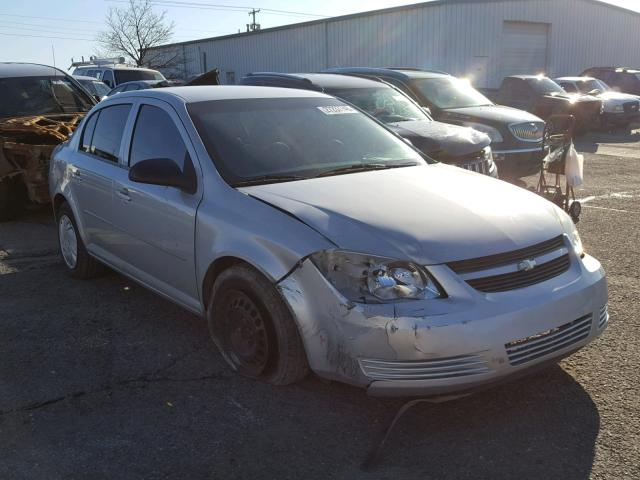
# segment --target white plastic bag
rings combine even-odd
[[[577,153],[572,142],[565,160],[565,173],[567,184],[571,187],[577,187],[583,183],[583,167],[584,159],[583,155]]]

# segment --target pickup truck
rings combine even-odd
[[[504,78],[499,90],[483,89],[482,92],[497,103],[528,111],[541,118],[546,119],[555,114],[570,114],[575,117],[577,131],[584,132],[596,127],[600,124],[600,116],[602,112],[602,101],[593,96],[578,93],[569,94],[559,85],[548,77],[537,75],[517,75]]]

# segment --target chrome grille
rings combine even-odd
[[[599,313],[599,316],[598,327],[600,330],[604,328],[608,323],[609,319],[608,306],[608,304],[605,304],[601,309]]]
[[[513,290],[539,283],[559,275],[567,270],[570,265],[569,255],[565,254],[553,260],[537,265],[530,270],[526,271],[519,271],[467,280],[468,284],[477,290],[488,293],[501,292]]]
[[[540,142],[542,139],[545,126],[543,122],[525,122],[527,123],[514,124],[509,126],[511,133],[517,138],[523,141],[534,142]]]
[[[528,247],[499,254],[452,262],[447,264],[453,271],[459,274],[483,270],[490,268],[517,262],[526,259],[539,256],[559,249],[565,246],[563,236],[561,235],[548,240]]]
[[[367,377],[376,380],[434,380],[481,374],[490,371],[483,357],[475,354],[461,356],[412,361],[403,361],[368,359],[360,359],[360,366]]]
[[[563,349],[583,340],[587,338],[591,329],[592,315],[589,314],[558,327],[521,339],[505,344],[506,349],[510,364],[513,366],[521,365]]]

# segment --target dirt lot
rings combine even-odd
[[[278,388],[244,379],[229,372],[210,343],[204,322],[114,273],[89,282],[69,279],[55,253],[55,230],[48,212],[35,212],[21,222],[0,225],[0,479],[252,478],[257,479],[357,478],[430,479],[528,478],[571,479],[640,479],[640,254],[640,131],[626,137],[601,135],[580,140],[579,147],[586,155],[586,182],[577,195],[586,202],[579,228],[588,251],[602,261],[609,276],[611,324],[601,339],[561,363],[534,376],[474,396],[440,405],[420,404],[399,421],[374,468],[366,473],[359,466],[384,426],[403,402],[371,399],[358,389],[323,382],[312,376],[297,386]]]

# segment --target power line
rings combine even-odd
[[[83,41],[87,41],[87,39],[83,38],[62,37],[52,36],[31,35],[27,34],[8,33],[0,32],[0,35],[7,36],[29,37],[36,38],[58,39],[67,40]]]
[[[177,0],[148,0],[153,4],[160,6],[164,6],[178,8],[185,8],[227,11],[247,12],[251,11],[254,7],[247,6],[216,4],[197,2],[192,2]],[[302,16],[322,18],[326,18],[328,16],[310,13],[276,9],[261,8],[264,14],[291,16]],[[117,3],[129,3],[129,0],[105,0],[107,1]]]
[[[24,15],[12,14],[0,13],[0,16],[18,17],[23,18],[29,18],[45,20],[54,20],[68,22],[91,23],[99,24],[103,22],[101,22],[90,20],[79,20],[75,19],[73,20],[65,18],[55,17],[34,16]]]
[[[74,34],[81,35],[94,36],[96,32],[83,32],[64,30],[60,29],[38,28],[34,28],[18,26],[12,26],[4,25],[0,24],[0,28],[5,29],[31,31],[38,32],[42,32],[62,34]]]
[[[32,27],[36,27],[47,28],[50,26],[48,25],[39,24],[35,23],[17,22],[8,20],[0,19],[0,23],[25,26]],[[96,32],[95,28],[93,29],[89,29],[73,27],[60,27],[66,30],[84,31],[89,32]]]

